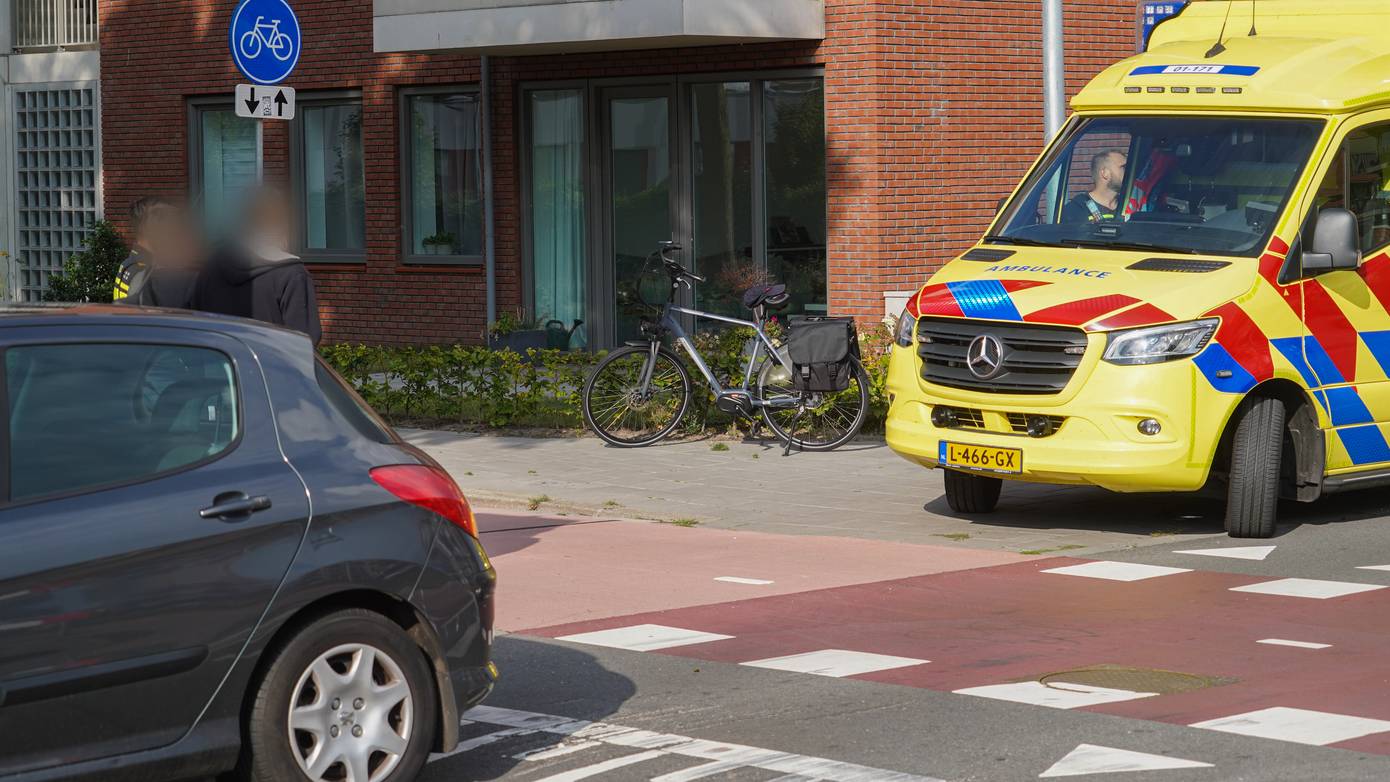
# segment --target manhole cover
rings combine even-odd
[[[1044,685],[1061,688],[1069,684],[1162,694],[1171,694],[1227,684],[1235,680],[1169,671],[1108,665],[1098,665],[1084,668],[1046,674],[1038,679]]]

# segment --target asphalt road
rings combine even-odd
[[[1102,780],[1365,780],[1390,778],[1390,617],[1390,537],[1380,497],[1364,493],[1292,510],[1274,540],[1234,542],[1214,531],[1074,557],[1013,553],[958,546],[695,528],[648,522],[517,514],[483,514],[484,541],[499,567],[499,686],[483,707],[465,716],[463,751],[430,763],[424,780],[836,780],[1025,780],[1060,777]],[[1075,496],[1093,525],[1108,505],[1116,527],[1124,527],[1131,498],[1101,499],[1084,490]],[[1051,525],[1066,527],[1069,497],[1058,494]]]

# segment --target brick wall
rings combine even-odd
[[[826,0],[827,34],[825,41],[542,57],[493,57],[493,85],[498,307],[518,306],[522,300],[516,103],[520,81],[615,77],[824,66],[826,78],[828,241],[831,304],[833,311],[875,318],[882,310],[882,290],[915,286],[936,265],[970,243],[1042,144],[1040,3],[1018,0]],[[484,282],[482,268],[403,267],[400,258],[397,88],[406,86],[478,83],[476,56],[373,53],[371,0],[294,0],[309,43],[290,82],[299,90],[361,89],[366,162],[367,248],[365,264],[313,266],[328,340],[383,343],[479,341],[484,325]],[[106,212],[122,229],[128,203],[145,194],[184,194],[188,189],[187,98],[202,95],[227,95],[241,78],[227,53],[227,28],[237,0],[101,0],[103,138]],[[1073,92],[1105,64],[1129,53],[1133,46],[1133,6],[1121,0],[1067,0],[1068,86]],[[263,166],[272,182],[288,175],[287,128],[282,124],[266,123]]]

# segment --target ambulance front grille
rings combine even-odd
[[[944,386],[993,393],[1034,394],[1054,394],[1063,391],[1082,360],[1087,344],[1087,335],[1082,329],[953,318],[923,318],[918,325],[919,355],[922,359],[922,378],[928,382]],[[967,354],[970,344],[978,337],[987,334],[996,337],[1003,346],[1002,367],[998,373],[986,379],[979,378],[967,365]]]

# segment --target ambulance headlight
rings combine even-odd
[[[895,341],[898,346],[905,347],[911,347],[914,335],[916,329],[917,319],[910,314],[906,309],[898,318],[896,332]]]
[[[1195,355],[1207,345],[1218,323],[1215,318],[1189,322],[1111,332],[1103,359],[1113,364],[1132,365],[1159,363]]]

